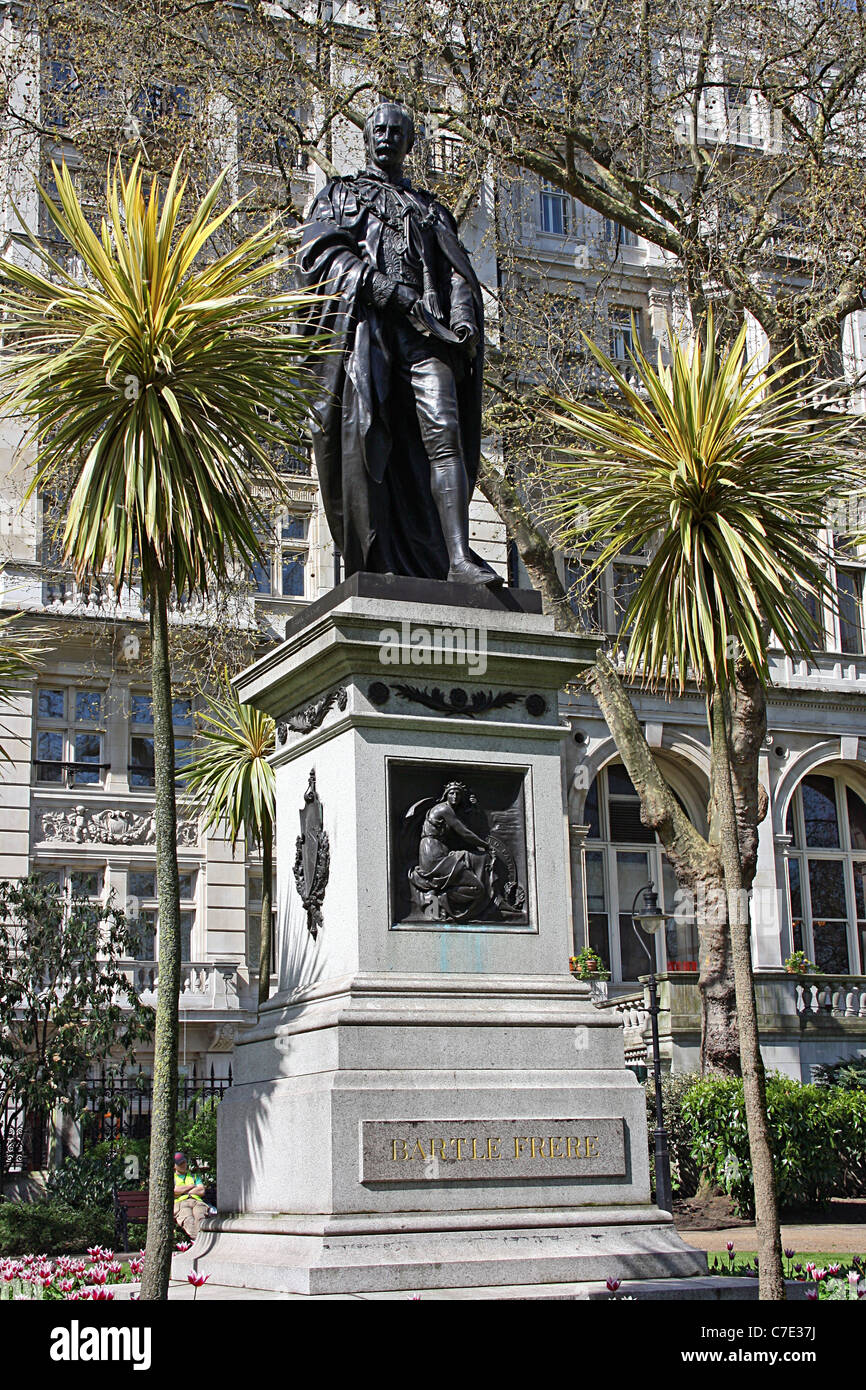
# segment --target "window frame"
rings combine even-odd
[[[584,847],[582,908],[584,915],[582,933],[587,943],[593,944],[591,918],[606,917],[607,953],[612,983],[637,984],[637,978],[623,977],[622,920],[628,918],[628,928],[634,936],[630,918],[633,899],[627,902],[620,901],[620,869],[626,870],[625,862],[620,865],[620,856],[643,855],[647,866],[646,882],[652,881],[658,890],[662,910],[673,912],[675,905],[676,881],[656,835],[647,829],[648,838],[641,841],[612,840],[609,813],[610,800],[632,801],[636,798],[610,791],[608,772],[611,767],[625,770],[616,758],[598,771],[590,786],[597,786],[598,835],[587,834]],[[601,859],[605,912],[590,910],[588,889],[589,873],[588,859],[594,854]],[[679,963],[680,957],[670,957],[667,931],[655,935],[656,973],[664,973],[670,970],[672,961]],[[697,967],[697,935],[695,926],[686,924],[694,939],[694,956],[682,957]],[[649,973],[648,959],[641,973]]]
[[[257,944],[253,950],[253,922],[258,921],[257,942],[261,940],[261,891],[257,897],[252,886],[257,883],[263,887],[263,875],[261,865],[251,865],[247,870],[245,890],[246,901],[245,922],[245,954],[248,971],[257,975],[259,970],[259,949]],[[271,914],[271,978],[277,975],[276,947],[277,923],[276,895],[273,891]],[[272,882],[275,888],[276,882],[276,866],[273,867]]]
[[[108,694],[107,686],[98,681],[84,685],[79,682],[48,677],[37,684],[33,709],[32,754],[32,785],[40,789],[59,787],[78,791],[104,789],[111,764],[106,760],[107,734],[106,706]],[[76,713],[77,694],[97,695],[101,704],[97,720],[82,719]],[[56,718],[40,712],[40,697],[43,692],[63,692],[64,714]],[[61,755],[59,759],[42,757],[40,746],[41,735],[58,735],[61,739]],[[76,757],[78,737],[97,737],[99,741],[98,759]],[[40,776],[41,767],[58,767],[61,775],[56,778]],[[85,780],[80,774],[87,769],[95,770],[96,778]]]
[[[135,957],[137,964],[149,964],[159,962],[159,909],[156,861],[129,864],[127,868],[125,910],[131,921],[136,925],[144,917],[149,921],[153,944],[152,955],[148,956],[141,952]],[[198,938],[199,915],[198,910],[199,886],[201,879],[201,865],[195,864],[189,866],[179,865],[179,874],[181,885],[180,907],[181,927],[181,963],[185,965],[195,962],[198,958],[195,951]],[[132,892],[133,880],[135,875],[152,876],[153,892],[138,894]],[[183,955],[184,918],[189,918],[189,955]],[[192,892],[185,895],[183,880],[192,877]]]
[[[799,780],[790,799],[785,821],[786,830],[792,837],[785,851],[785,891],[787,907],[786,934],[790,950],[803,949],[808,960],[815,960],[814,920],[837,922],[840,918],[815,918],[812,907],[812,887],[809,861],[842,862],[846,903],[845,932],[849,969],[843,972],[823,971],[821,973],[866,974],[866,917],[858,917],[854,864],[862,864],[866,879],[866,848],[860,850],[852,847],[847,799],[849,789],[866,805],[866,798],[860,788],[842,772],[823,769],[820,765]],[[807,844],[802,789],[810,777],[829,778],[833,784],[839,840],[839,846],[813,846]],[[794,915],[790,865],[792,861],[798,864],[801,916]],[[795,921],[800,923],[801,947],[795,945]]]
[[[565,240],[574,235],[574,211],[571,196],[547,181],[541,180],[538,193],[538,230],[541,235]],[[545,226],[545,222],[555,220],[548,217],[548,211],[558,206],[562,222],[562,231],[552,226]]]
[[[309,597],[309,585],[311,541],[310,535],[313,518],[313,507],[299,504],[280,514],[274,521],[262,541],[268,560],[267,566],[260,562],[250,572],[250,581],[257,597],[279,600],[287,599],[295,601]],[[285,577],[287,563],[293,559],[300,562],[302,585],[300,593],[286,592]],[[299,536],[284,535],[286,525],[294,519],[303,521],[303,534]]]
[[[573,611],[579,616],[591,608],[590,618],[597,621],[597,626],[586,628],[590,632],[600,632],[607,636],[625,636],[621,621],[622,614],[618,612],[616,573],[619,569],[632,572],[645,571],[651,560],[651,547],[646,546],[643,553],[625,552],[613,558],[595,577],[590,587],[580,573],[594,557],[594,551],[560,553],[561,578]],[[585,585],[589,601],[581,602],[581,592]]]
[[[152,691],[141,689],[129,689],[129,703],[127,748],[128,752],[127,774],[131,791],[153,792],[155,785],[155,764],[151,762],[135,762],[133,756],[133,740],[149,740],[152,746],[154,738],[152,700]],[[182,774],[181,757],[192,753],[195,729],[194,724],[194,701],[178,695],[173,701],[173,715],[177,706],[185,704],[189,707],[188,719],[173,718],[173,730],[176,768],[179,772],[178,785],[182,785]],[[133,718],[133,701],[142,697],[150,702],[151,716],[149,721]],[[147,781],[133,781],[133,776],[150,770],[151,778]],[[180,746],[183,741],[186,748]]]

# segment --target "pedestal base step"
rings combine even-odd
[[[605,1284],[596,1282],[474,1287],[430,1288],[414,1294],[401,1291],[366,1291],[363,1295],[348,1293],[311,1295],[215,1284],[209,1281],[197,1291],[197,1300],[248,1301],[350,1301],[361,1298],[365,1301],[405,1301],[414,1297],[424,1301],[608,1301],[627,1298],[639,1301],[690,1301],[713,1302],[758,1301],[758,1279],[711,1276],[694,1277],[624,1282],[615,1294],[611,1294]],[[168,1296],[170,1300],[193,1300],[194,1290],[185,1278],[171,1283]],[[807,1289],[814,1289],[815,1285],[790,1282],[786,1284],[787,1301],[805,1301]],[[138,1286],[118,1286],[116,1299],[126,1299],[130,1287],[137,1293]]]
[[[183,1279],[191,1269],[207,1274],[211,1284],[314,1296],[331,1294],[412,1293],[420,1291],[602,1283],[609,1277],[625,1280],[660,1280],[706,1276],[706,1254],[687,1246],[670,1223],[639,1216],[627,1225],[622,1217],[607,1225],[599,1212],[592,1221],[585,1210],[574,1224],[536,1225],[504,1221],[498,1229],[393,1230],[364,1233],[304,1230],[303,1220],[292,1231],[290,1218],[214,1218],[189,1252],[174,1258],[173,1276]]]

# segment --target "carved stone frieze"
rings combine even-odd
[[[498,709],[506,708],[516,703],[521,698],[517,692],[498,692],[477,690],[470,693],[460,687],[456,687],[447,692],[436,686],[430,690],[407,684],[395,684],[394,691],[408,702],[415,703],[439,713],[470,718]]]
[[[277,744],[282,745],[286,742],[289,730],[305,735],[321,725],[330,709],[336,704],[340,711],[345,710],[348,698],[347,690],[342,686],[336,688],[320,699],[294,715],[288,716],[278,723],[276,732]]]
[[[36,812],[34,832],[36,841],[50,842],[143,845],[155,844],[156,820],[154,812],[138,814],[130,810],[111,808],[93,810],[82,804],[73,806]],[[178,819],[177,840],[179,845],[189,847],[197,844],[199,836],[198,819]]]

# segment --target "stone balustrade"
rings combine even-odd
[[[593,1001],[598,1008],[614,1011],[622,1018],[624,1034],[625,1061],[629,1063],[645,1061],[647,1056],[647,1044],[645,1030],[648,1030],[650,1017],[643,990],[634,993],[608,998],[606,990],[604,996],[593,994]]]
[[[835,1064],[847,1057],[861,1055],[866,1038],[866,976],[819,973],[799,976],[779,968],[755,972],[755,986],[759,1026],[768,1067],[781,1070],[807,1081],[813,1064]],[[692,1071],[699,1069],[700,1003],[697,972],[659,973],[658,977],[660,1047],[663,1070]],[[609,985],[593,986],[593,1001],[598,1008],[615,1010],[623,1019],[626,1063],[645,1062],[649,1049],[648,996],[641,987]],[[609,990],[621,991],[610,998]]]
[[[866,1020],[866,977],[819,975],[815,976],[795,976],[792,981],[797,1014],[830,1015],[840,1018]]]
[[[235,1010],[240,1008],[237,964],[230,962],[184,962],[181,967],[180,1009]],[[125,961],[120,967],[136,993],[147,1003],[155,1003],[158,987],[158,963],[146,961]]]

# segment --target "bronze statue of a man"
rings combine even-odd
[[[360,570],[440,579],[467,584],[496,584],[500,577],[468,547],[468,510],[480,459],[483,340],[483,306],[480,288],[450,213],[428,193],[414,189],[403,175],[403,163],[415,140],[412,116],[401,104],[386,102],[371,111],[364,128],[368,165],[363,172],[331,181],[315,199],[303,230],[299,261],[301,282],[328,294],[310,330],[331,332],[334,352],[316,363],[321,389],[313,429],[314,451],[326,515],[348,575]]]

